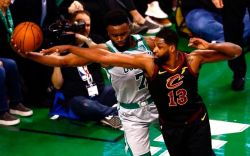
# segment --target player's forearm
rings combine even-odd
[[[121,56],[121,58],[115,54],[112,53],[106,50],[98,48],[80,48],[72,46],[68,49],[69,52],[74,54],[85,59],[89,60],[91,62],[96,62],[102,64],[110,65],[114,65],[121,66],[124,62],[122,58]],[[126,55],[125,56],[126,58]]]
[[[208,49],[215,50],[223,54],[231,59],[233,59],[241,55],[242,51],[242,48],[239,46],[235,44],[228,42],[224,42],[220,43],[209,43],[208,47],[209,45]]]
[[[105,58],[109,52],[105,50],[98,48],[82,48],[73,46],[69,46],[67,50],[69,52],[73,54],[86,59],[92,62],[107,63],[105,60]]]
[[[129,68],[139,68],[144,69],[144,65],[145,61],[143,60],[151,60],[152,58],[147,55],[143,57],[143,55],[130,55],[118,53],[113,53],[104,49],[100,48],[81,48],[73,46],[70,46],[68,50],[69,52],[88,60],[91,62],[96,62],[102,64],[114,66],[126,67]]]
[[[26,54],[25,57],[26,58],[27,58],[34,61],[45,65],[54,67],[57,66],[64,66],[63,63],[64,62],[57,57],[58,56],[52,55],[44,55],[40,53],[34,52],[30,52]]]

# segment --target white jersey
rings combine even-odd
[[[157,121],[158,117],[158,112],[154,103],[148,90],[148,85],[144,73],[141,69],[126,68],[118,67],[113,67],[108,69],[108,72],[110,75],[112,85],[116,93],[117,99],[119,103],[118,113],[121,120],[123,126],[126,145],[125,151],[131,151],[133,155],[150,155],[149,125],[153,122]],[[152,52],[141,35],[133,35],[132,36],[136,43],[136,46],[123,52],[125,54],[131,55],[136,54],[143,53],[147,53],[152,55]],[[107,41],[106,44],[111,52],[118,52],[117,48],[113,45],[111,41]]]
[[[143,70],[139,69],[130,68],[116,67],[112,67],[107,70],[110,75],[112,85],[116,93],[117,98],[118,102],[123,103],[129,104],[130,103],[137,103],[141,101],[145,101],[149,98],[151,97],[148,90],[148,85]],[[125,54],[127,54],[132,55],[130,54],[147,53],[151,55],[152,55],[152,52],[141,35],[133,35],[132,36],[136,43],[136,46],[123,52]],[[111,52],[118,52],[117,48],[115,48],[115,47],[111,41],[107,41],[106,44]]]

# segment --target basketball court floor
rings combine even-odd
[[[123,131],[113,129],[94,122],[83,123],[78,121],[70,121],[65,119],[53,120],[49,119],[47,108],[34,108],[34,115],[30,118],[21,118],[21,124],[17,126],[5,127],[0,127],[0,156],[87,156],[125,156],[124,145]],[[245,91],[233,92],[230,87],[232,77],[232,73],[229,69],[226,62],[214,63],[203,65],[200,74],[199,85],[199,91],[205,102],[210,116],[211,129],[212,133],[212,142],[213,148],[217,156],[250,156],[250,69],[250,55],[247,54],[248,69],[247,73]],[[159,131],[156,127],[152,126],[150,130],[151,138],[151,152],[153,156],[169,156]],[[179,49],[186,50],[191,50],[186,47],[186,40],[182,38],[182,44]]]

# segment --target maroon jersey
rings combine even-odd
[[[153,98],[158,109],[160,120],[164,123],[172,123],[183,124],[188,122],[203,110],[205,110],[204,104],[201,98],[198,93],[198,74],[193,73],[187,62],[186,54],[182,52],[178,52],[178,55],[180,55],[181,63],[178,68],[172,71],[162,65],[155,60],[155,70],[153,78],[148,82],[150,92]]]

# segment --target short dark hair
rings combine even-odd
[[[163,38],[165,42],[165,43],[170,44],[177,46],[179,39],[179,38],[176,32],[173,30],[167,27],[163,27],[156,35],[156,37]]]
[[[104,20],[105,27],[108,27],[110,25],[117,26],[115,25],[120,25],[124,23],[128,23],[129,25],[129,21],[128,16],[124,11],[115,9],[110,11],[105,15]]]

